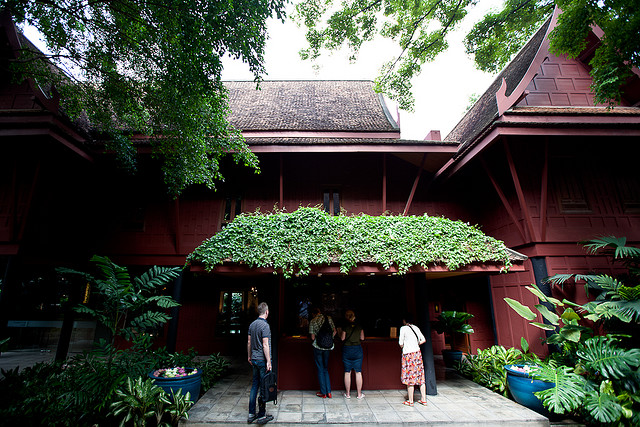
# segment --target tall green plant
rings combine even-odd
[[[107,327],[111,333],[112,343],[118,335],[129,341],[140,344],[144,343],[150,337],[144,332],[158,328],[171,318],[163,311],[180,305],[169,296],[159,294],[163,287],[180,274],[180,268],[171,268],[154,266],[145,273],[137,277],[131,278],[127,269],[117,265],[108,258],[100,256],[94,256],[91,260],[96,266],[100,274],[96,277],[88,273],[65,268],[57,268],[58,273],[79,276],[93,285],[93,295],[98,302],[92,306],[84,305],[77,306],[75,310],[80,313],[89,315]]]
[[[591,254],[601,254],[610,257],[614,263],[620,263],[627,269],[628,273],[622,277],[616,277],[606,274],[557,274],[546,280],[554,286],[563,286],[568,283],[584,282],[585,290],[588,294],[595,294],[595,300],[586,305],[585,309],[592,314],[589,318],[593,320],[606,319],[617,319],[626,323],[640,323],[640,248],[626,246],[626,237],[618,238],[611,236],[604,236],[587,241],[583,244]]]
[[[604,274],[566,274],[553,276],[548,280],[555,286],[562,286],[570,281],[585,281],[587,292],[597,292],[596,299],[583,305],[566,300],[561,301],[545,295],[534,285],[526,288],[540,299],[541,304],[534,305],[536,309],[549,324],[535,322],[536,315],[531,308],[513,299],[504,299],[519,315],[530,321],[531,325],[554,332],[546,342],[561,345],[562,354],[552,356],[532,370],[532,376],[536,379],[554,382],[556,386],[536,394],[551,412],[561,414],[577,412],[585,416],[588,421],[598,424],[640,425],[640,349],[620,346],[621,338],[629,338],[625,335],[594,336],[594,328],[612,319],[628,324],[638,325],[638,298],[634,290],[637,286],[640,249],[626,247],[626,238],[602,237],[587,242],[586,246],[593,254],[601,251],[624,263],[629,272],[624,278],[617,278]],[[623,285],[625,281],[634,286]],[[546,303],[552,310],[542,303]]]

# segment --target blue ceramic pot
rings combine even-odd
[[[191,395],[191,400],[195,403],[199,397],[201,386],[201,379],[202,371],[199,371],[194,374],[181,377],[171,377],[173,378],[158,377],[154,375],[155,370],[148,374],[149,377],[154,380],[155,384],[161,388],[172,397],[172,392],[177,393],[179,389],[182,389],[182,394],[185,395],[189,391]],[[194,368],[185,368],[189,370]]]
[[[443,360],[445,367],[450,368],[455,368],[456,362],[460,362],[462,360],[463,352],[461,351],[444,349],[442,350]]]
[[[507,372],[507,383],[510,391],[515,401],[522,405],[548,417],[549,413],[544,407],[541,401],[533,393],[554,387],[555,383],[532,379],[529,374],[513,369],[515,367],[522,367],[525,365],[504,365]]]

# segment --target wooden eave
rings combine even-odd
[[[618,107],[608,112],[602,107],[598,113],[596,108],[562,107],[533,108],[529,107],[514,107],[495,120],[469,147],[462,155],[451,159],[436,174],[434,179],[439,178],[445,179],[451,176],[477,156],[481,152],[494,143],[501,137],[510,136],[544,136],[551,137],[555,136],[610,137],[640,137],[640,108],[632,108]]]
[[[93,162],[93,157],[78,145],[86,143],[86,138],[78,132],[70,125],[60,118],[58,114],[44,110],[24,110],[10,109],[8,110],[0,110],[0,137],[44,136],[56,141],[66,148],[70,150],[86,160]]]
[[[426,269],[420,266],[412,267],[406,274],[418,274],[437,275],[440,277],[444,277],[482,273],[483,274],[498,273],[503,272],[504,265],[499,263],[474,263],[452,271],[445,266],[436,264],[428,266]],[[320,276],[324,275],[331,276],[344,275],[353,276],[363,275],[378,276],[393,276],[399,274],[397,267],[393,266],[387,269],[378,264],[372,263],[363,263],[350,270],[348,274],[341,273],[339,264],[319,266],[312,266],[308,276]],[[189,266],[190,271],[195,272],[207,272],[211,274],[234,275],[259,275],[274,274],[275,269],[271,268],[257,267],[251,267],[245,264],[239,263],[225,263],[208,270],[201,264],[194,264]],[[525,271],[524,264],[526,257],[522,257],[522,259],[512,260],[512,265],[509,269],[509,272],[518,272]]]

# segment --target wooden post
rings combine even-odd
[[[425,372],[426,391],[428,395],[437,395],[437,389],[431,332],[431,323],[429,305],[429,301],[428,284],[425,273],[412,275],[414,276],[416,315],[416,321],[418,325],[427,341],[421,347],[423,361]]]
[[[540,238],[542,242],[546,242],[546,227],[548,195],[548,179],[549,143],[548,138],[545,138],[544,149],[544,162],[542,171],[541,184],[540,223]]]
[[[383,157],[382,174],[383,172],[382,181],[382,214],[386,213],[387,207],[387,154],[385,153],[384,152]]]
[[[280,153],[279,158],[280,162],[279,169],[279,206],[282,211],[284,208],[283,184],[283,155],[284,154]]]

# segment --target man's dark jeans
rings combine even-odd
[[[258,400],[258,407],[259,405],[258,413],[256,414],[256,399],[261,385],[261,381],[266,372],[266,361],[264,360],[252,359],[253,377],[252,385],[249,402],[249,414],[255,414],[258,418],[263,417],[266,413],[266,406],[261,392]]]
[[[331,393],[331,388],[328,367],[330,351],[328,350],[320,350],[314,347],[313,348],[314,355],[314,359],[318,372],[318,378],[320,389],[320,394],[326,395]]]

